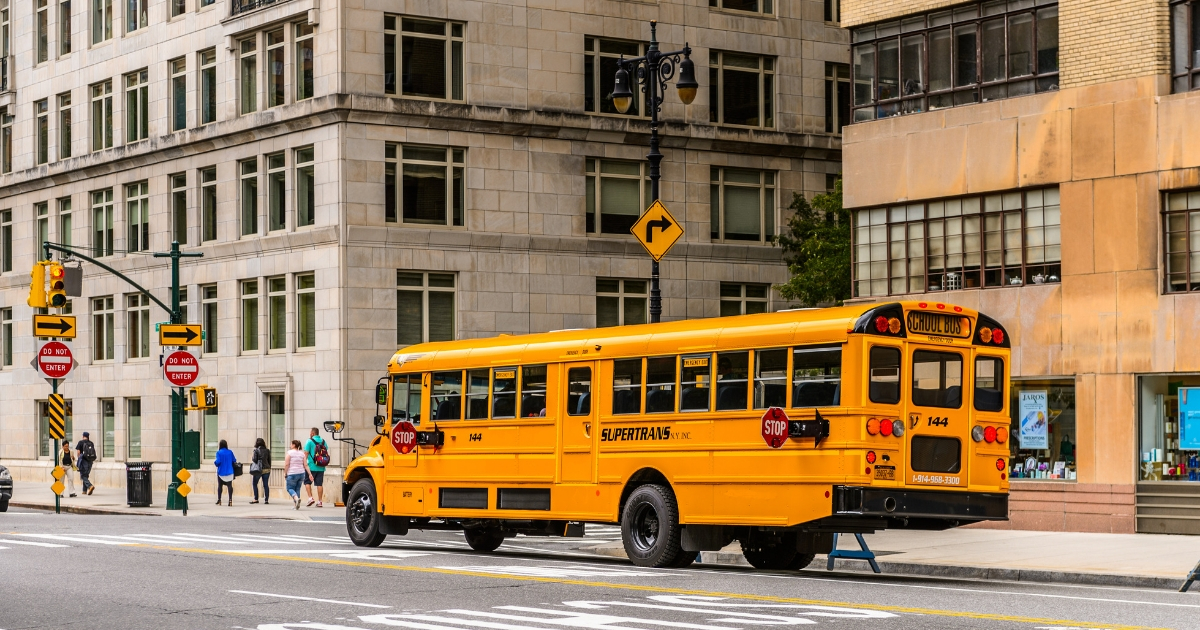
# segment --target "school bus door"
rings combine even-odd
[[[593,362],[564,364],[560,382],[566,386],[561,390],[567,394],[559,399],[566,406],[557,415],[561,418],[559,442],[559,479],[561,483],[595,483],[596,456],[598,437],[596,417],[597,411],[593,394],[597,365]]]
[[[391,515],[419,515],[424,514],[422,486],[413,480],[419,449],[415,448],[408,454],[400,454],[392,444],[384,446],[386,489],[382,498],[385,513]],[[421,384],[420,375],[395,375],[392,380],[389,414],[388,432],[384,440],[391,441],[391,428],[399,422],[420,422]],[[414,424],[419,431],[422,427],[418,424]]]

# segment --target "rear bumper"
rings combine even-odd
[[[986,521],[994,520],[1001,521],[1008,519],[1008,495],[1004,493],[988,493],[933,490],[915,490],[844,486],[834,486],[832,497],[833,516],[857,516],[911,519],[930,519],[963,522]]]

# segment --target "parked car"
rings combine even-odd
[[[13,481],[11,475],[6,467],[0,465],[0,512],[6,512],[13,492]]]

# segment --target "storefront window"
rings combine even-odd
[[[1073,380],[1023,380],[1012,382],[1010,411],[1012,419],[1010,434],[1011,463],[1010,478],[1015,479],[1076,480],[1076,445],[1075,386]]]
[[[1200,375],[1173,375],[1140,376],[1139,417],[1140,453],[1139,480],[1144,481],[1200,481]]]

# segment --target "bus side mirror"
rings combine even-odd
[[[325,421],[324,424],[324,428],[329,434],[335,435],[343,430],[344,426],[342,422],[338,421]]]
[[[379,427],[383,427],[385,422],[385,416],[381,415],[375,415],[373,421],[374,419],[374,426],[378,428]]]
[[[378,383],[376,389],[376,405],[387,405],[387,383]]]

